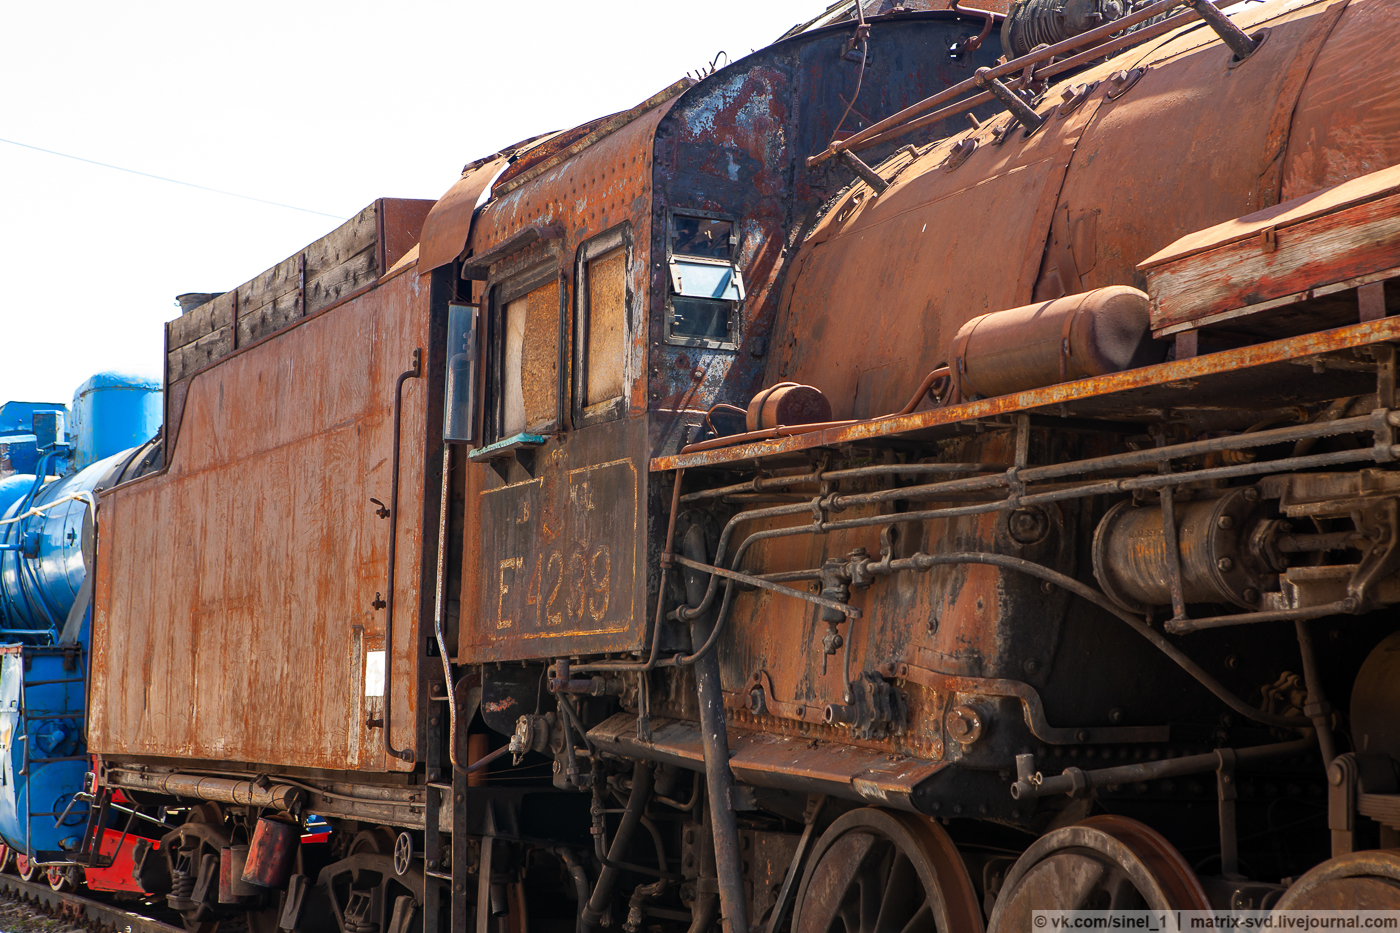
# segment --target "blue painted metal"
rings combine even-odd
[[[0,405],[0,478],[12,473],[31,474],[35,471],[38,457],[38,447],[33,431],[33,415],[39,412],[56,411],[67,413],[67,408],[62,403],[13,401]]]
[[[118,466],[131,454],[127,450],[93,464],[82,470],[42,484],[31,475],[29,488],[0,515],[0,520],[9,520],[9,524],[0,525],[0,639],[17,638],[28,643],[45,643],[56,640],[87,572],[82,552],[84,522],[90,505],[82,499],[61,500],[74,495],[93,497],[93,490],[112,469]],[[44,508],[40,514],[14,522],[15,518],[34,508]],[[47,464],[58,458],[52,455],[41,459]]]
[[[91,464],[148,441],[160,430],[162,419],[162,387],[159,379],[118,371],[107,371],[93,375],[78,388],[72,400],[72,430],[77,436],[75,466],[79,471]]]
[[[88,805],[73,801],[89,765],[83,738],[90,606],[78,603],[87,572],[83,548],[85,523],[90,523],[96,488],[117,473],[140,445],[159,432],[161,415],[160,383],[136,376],[108,371],[89,378],[74,395],[71,433],[67,430],[68,408],[50,403],[10,403],[0,408],[0,444],[9,443],[11,469],[23,467],[25,472],[0,478],[0,643],[0,703],[0,839],[40,863],[66,860],[80,844]],[[74,624],[64,631],[71,613]]]
[[[89,766],[83,743],[86,652],[82,646],[52,647],[9,645],[0,647],[0,835],[8,845],[40,862],[61,861],[78,848],[87,816],[87,804],[73,799],[83,788],[83,777]]]

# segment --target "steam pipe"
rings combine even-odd
[[[571,850],[561,847],[556,851],[573,881],[577,904],[575,933],[584,933],[585,929],[583,914],[590,897],[587,874]]]
[[[1032,773],[1034,769],[1032,755],[1017,755],[1018,780],[1011,786],[1011,796],[1017,800],[1063,794],[1078,796],[1094,788],[1135,783],[1207,772],[1219,769],[1225,761],[1221,753],[1231,749],[1223,749],[1207,753],[1087,771],[1069,767],[1061,775],[1045,777]],[[1314,738],[1310,735],[1287,742],[1232,750],[1235,763],[1242,766],[1258,764],[1304,753],[1313,748]]]
[[[725,713],[718,658],[712,651],[697,661],[694,667],[714,849],[719,890],[722,922],[726,933],[748,933],[742,862],[736,815],[731,802],[734,779],[730,766]],[[692,524],[684,536],[681,547],[690,560],[704,563],[709,559],[704,530],[699,524]],[[718,626],[703,613],[691,620],[692,644],[705,642],[718,633]],[[684,576],[688,602],[699,601],[705,592],[705,581],[700,572],[688,568]]]
[[[647,802],[651,794],[652,780],[652,768],[638,761],[634,766],[632,787],[625,810],[591,895],[581,913],[580,924],[583,931],[596,930],[607,907],[621,870],[614,865],[623,859],[632,837],[641,820]],[[601,849],[603,837],[597,836],[597,844]]]

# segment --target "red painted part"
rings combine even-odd
[[[300,840],[301,844],[318,844],[328,842],[331,834],[330,830],[318,833],[308,833],[300,836]]]
[[[84,880],[88,888],[95,891],[120,892],[146,894],[137,878],[137,868],[134,857],[135,847],[142,841],[148,842],[153,849],[159,851],[160,844],[158,840],[144,840],[140,837],[128,834],[122,842],[122,832],[108,828],[103,830],[99,853],[105,859],[111,857],[111,864],[104,868],[88,867],[84,869]]]
[[[271,888],[280,887],[290,874],[295,855],[298,836],[295,825],[262,817],[257,823],[250,845],[241,880],[262,887]]]

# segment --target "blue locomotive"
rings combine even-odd
[[[80,845],[88,809],[80,794],[88,764],[85,741],[87,654],[89,640],[96,492],[157,466],[162,413],[160,380],[111,371],[94,375],[79,387],[69,407],[59,403],[9,402],[0,407],[0,837],[26,878],[49,866],[50,883],[60,884],[70,852]]]

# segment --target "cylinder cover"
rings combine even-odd
[[[1224,603],[1246,608],[1257,608],[1261,592],[1277,588],[1277,577],[1245,546],[1251,529],[1264,517],[1257,490],[1252,487],[1233,489],[1216,498],[1175,502],[1175,512],[1184,603]],[[1094,574],[1106,594],[1124,608],[1137,612],[1149,606],[1170,605],[1171,600],[1162,508],[1156,503],[1142,507],[1129,500],[1114,506],[1097,525],[1093,545]]]

